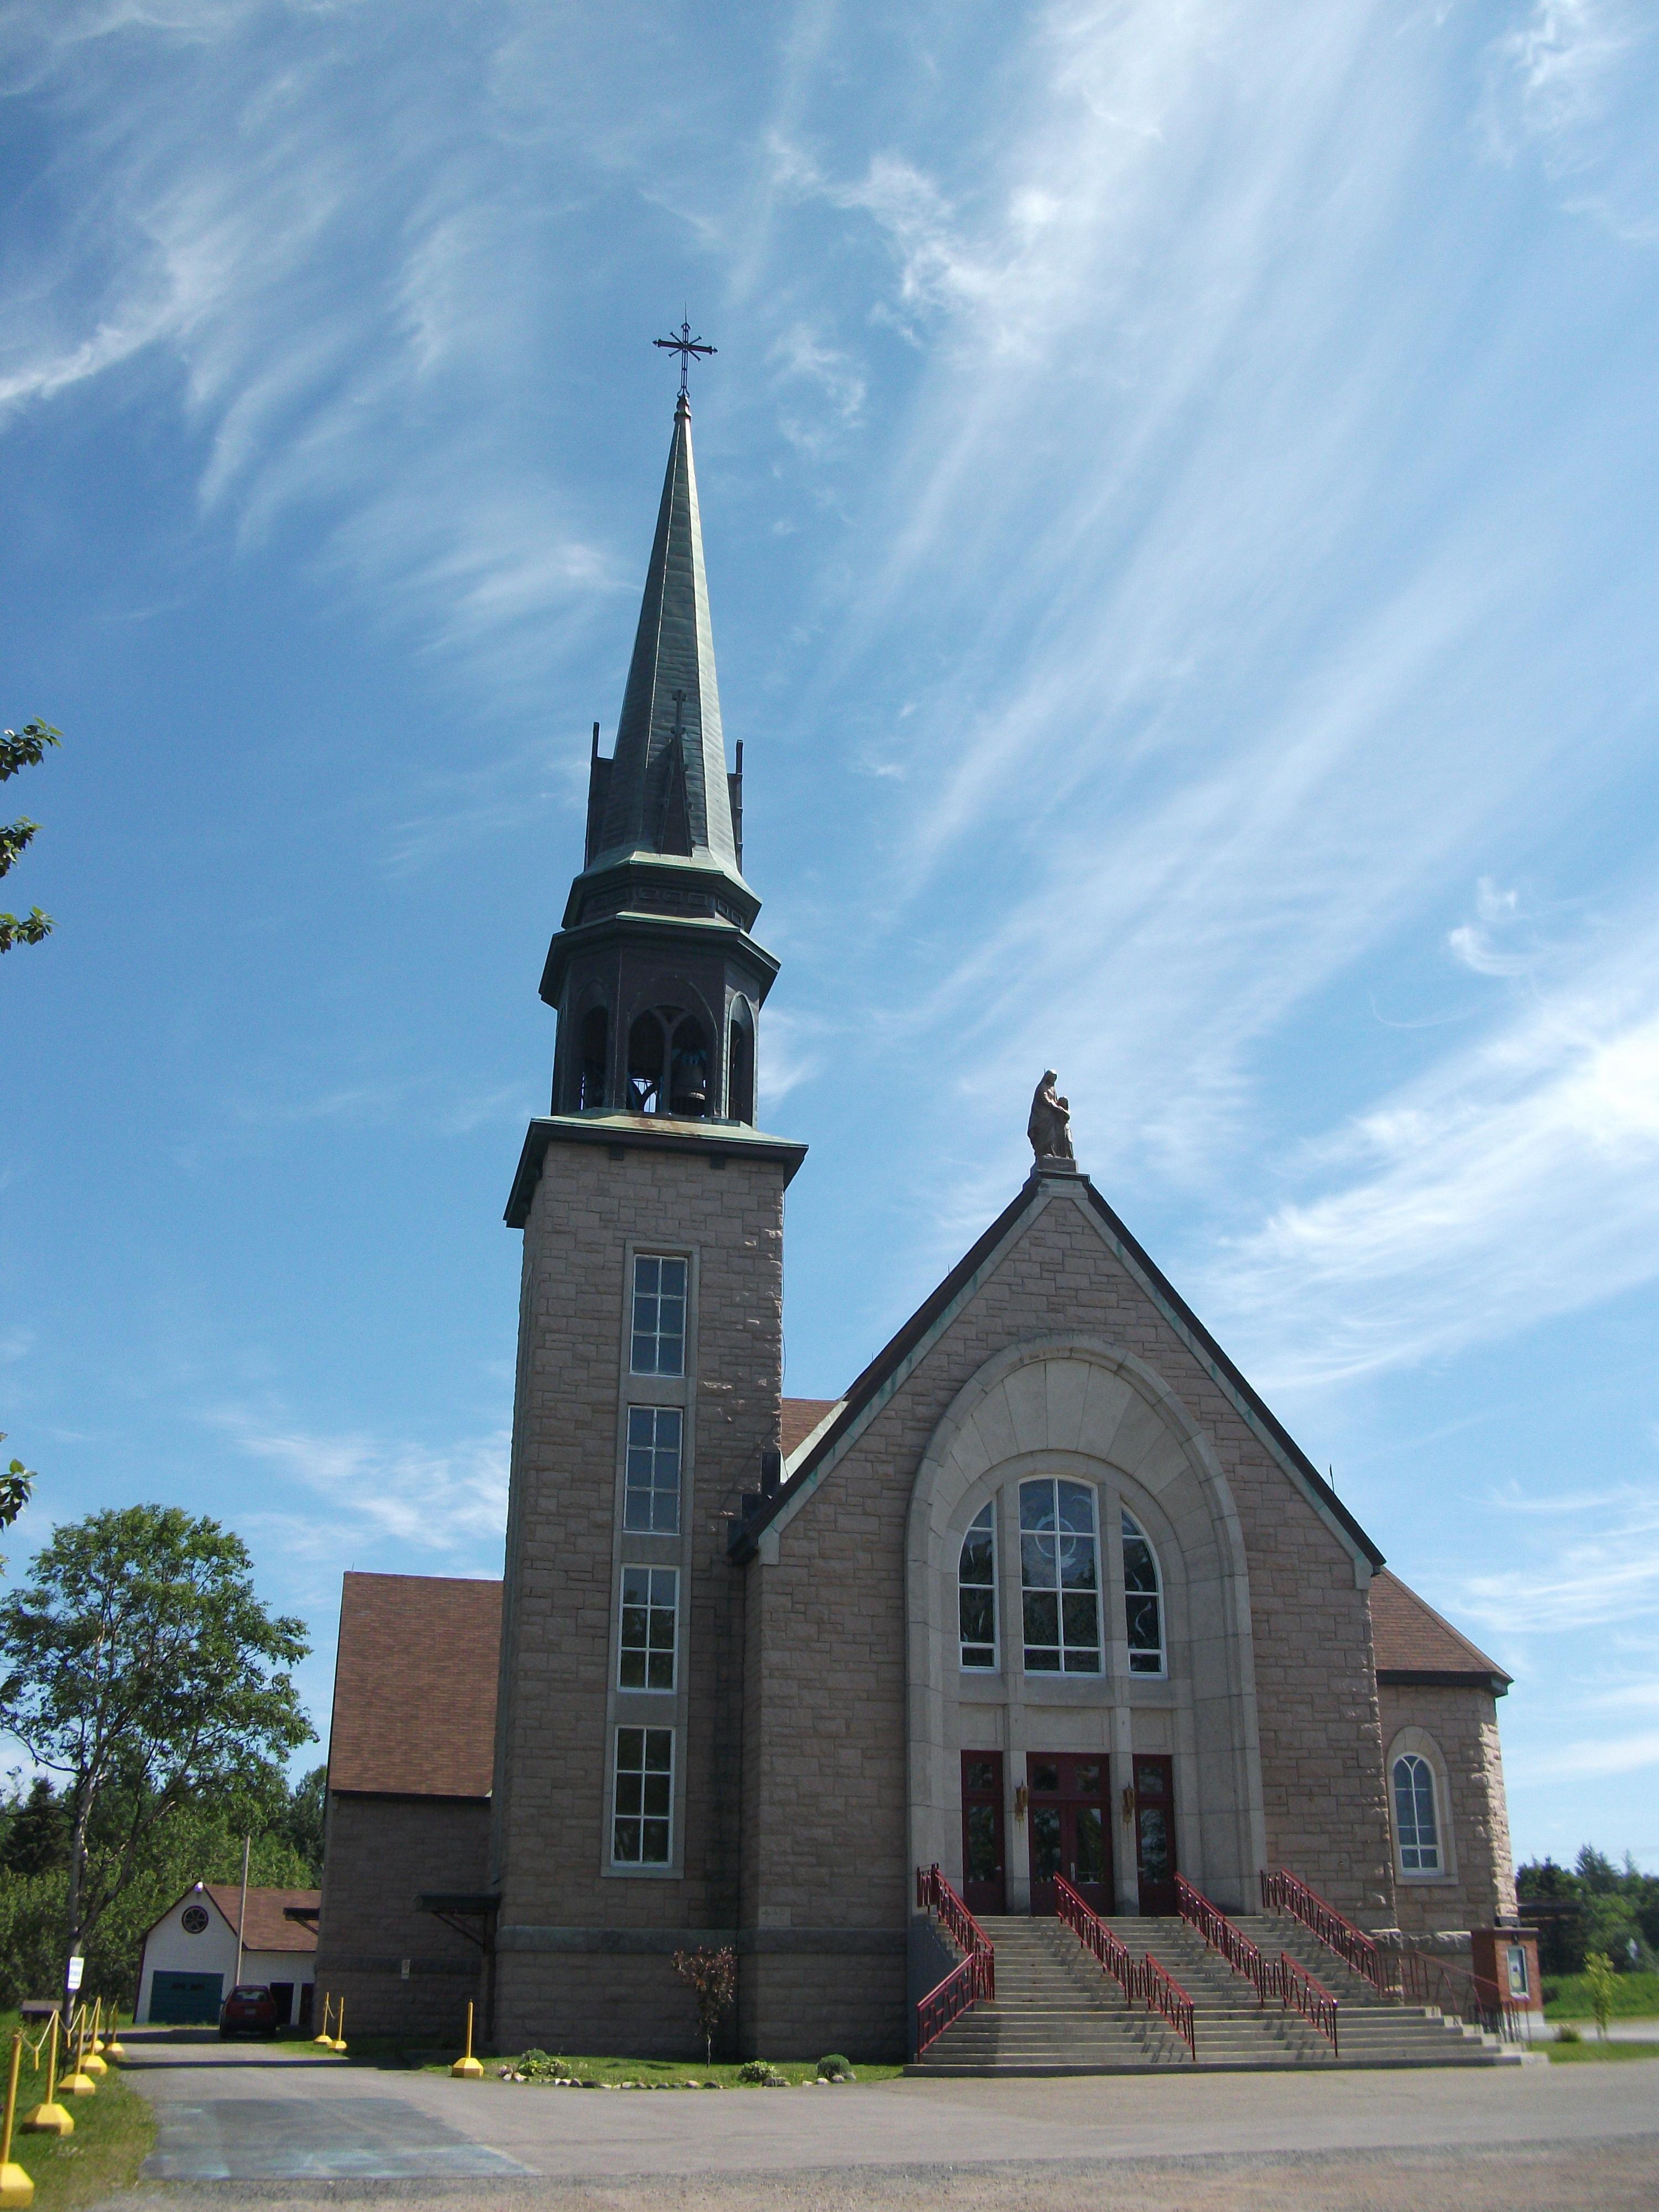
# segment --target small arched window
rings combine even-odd
[[[963,1540],[958,1563],[960,1662],[963,1669],[994,1670],[997,1664],[995,1606],[995,1561],[994,1502],[988,1503],[971,1523]]]
[[[1093,1489],[1088,1486],[1056,1479],[1038,1479],[1020,1485],[1020,1509],[1023,1634],[1026,1672],[1101,1674],[1098,1554]]]
[[[1156,1557],[1149,1540],[1126,1510],[1121,1515],[1127,1640],[1130,1673],[1145,1675],[1162,1675],[1165,1670],[1164,1632],[1159,1573]]]
[[[605,1104],[605,1084],[608,1043],[608,1019],[605,1007],[596,1006],[584,1016],[581,1027],[577,1100],[578,1110],[593,1110]]]
[[[1416,1753],[1400,1754],[1393,1764],[1393,1781],[1396,1829],[1402,1873],[1438,1873],[1442,1868],[1435,1776],[1428,1761]]]

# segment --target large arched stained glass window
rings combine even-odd
[[[1414,1753],[1396,1757],[1393,1768],[1395,1820],[1402,1872],[1409,1873],[1438,1873],[1441,1863],[1434,1774],[1427,1760]]]
[[[959,1601],[960,1664],[965,1669],[995,1670],[996,1664],[994,1502],[988,1503],[972,1522],[963,1540],[959,1561]]]
[[[1021,1567],[1024,1666],[1027,1672],[1101,1674],[1098,1551],[1092,1487],[1055,1479],[1039,1479],[1020,1486]]]
[[[1159,1573],[1155,1554],[1148,1539],[1126,1510],[1121,1514],[1126,1625],[1130,1673],[1145,1675],[1162,1675],[1165,1670],[1164,1632]]]

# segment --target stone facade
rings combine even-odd
[[[782,1193],[800,1148],[634,1129],[599,1145],[587,1125],[563,1133],[552,1123],[526,1225],[499,1701],[491,1875],[500,1895],[493,2019],[498,2038],[556,2048],[592,2035],[597,2002],[628,2048],[693,2048],[696,2021],[670,1965],[673,1949],[738,1926],[744,1592],[726,1553],[732,1519],[780,1431]],[[675,1745],[673,1856],[665,1869],[616,1867],[610,1857],[611,1762],[618,1728],[672,1728]],[[618,1575],[628,1563],[670,1566],[680,1575],[677,1686],[671,1694],[617,1689]],[[679,1529],[675,1535],[630,1534],[621,1525],[627,1410],[639,1404],[672,1406],[684,1413]],[[630,1265],[639,1252],[684,1257],[690,1266],[684,1379],[630,1376],[627,1333]],[[601,1965],[579,1947],[600,1929],[617,1953]]]
[[[434,1891],[477,1892],[483,1885],[488,1858],[489,1808],[486,1801],[331,1793],[329,1802],[325,1874],[315,1962],[318,2017],[325,1994],[346,2005],[348,2035],[420,2033],[454,2039],[464,2031],[466,2002],[483,1998],[481,1948],[416,1905],[418,1893]]]
[[[1436,1774],[1444,1870],[1431,1875],[1396,1871],[1396,1922],[1408,1937],[1446,1935],[1514,1920],[1516,1897],[1496,1702],[1490,1691],[1473,1686],[1386,1685],[1378,1691],[1383,1751],[1390,1765],[1398,1750],[1416,1751],[1428,1759]],[[1391,1808],[1390,1840],[1397,1856]]]

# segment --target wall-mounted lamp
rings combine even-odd
[[[1125,1824],[1131,1824],[1133,1820],[1136,1807],[1136,1794],[1133,1785],[1125,1785],[1121,1793],[1121,1816]]]
[[[1026,1817],[1029,1793],[1027,1784],[1021,1784],[1017,1786],[1015,1794],[1014,1808],[1015,1818],[1018,1824],[1024,1824]]]

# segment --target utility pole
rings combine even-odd
[[[240,1911],[238,1922],[236,1964],[234,1987],[240,1986],[242,1978],[244,1940],[249,1872],[251,1838],[245,1835]]]

